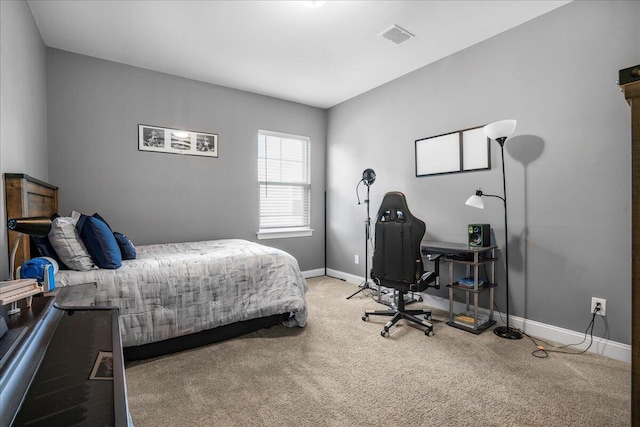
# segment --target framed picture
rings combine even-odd
[[[94,364],[93,368],[89,377],[90,380],[113,380],[113,356],[112,352],[99,351]]]
[[[490,169],[490,141],[484,134],[482,126],[436,136],[415,140],[415,157],[416,177]]]
[[[139,151],[145,151],[160,152],[174,154],[181,154],[213,157],[218,158],[218,136],[217,134],[166,128],[158,126],[139,124],[138,129]]]

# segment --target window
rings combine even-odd
[[[306,137],[260,130],[258,141],[258,173],[259,195],[259,228],[258,239],[310,236],[313,231],[310,227],[310,139]]]

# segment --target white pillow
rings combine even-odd
[[[75,225],[78,220],[70,217],[58,217],[53,220],[51,230],[48,236],[50,243],[62,262],[70,268],[79,271],[85,271],[97,268],[94,263],[79,235]]]

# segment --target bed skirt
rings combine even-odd
[[[272,327],[281,324],[291,316],[288,312],[282,314],[242,321],[187,335],[180,336],[157,342],[150,343],[138,346],[126,347],[123,349],[125,361],[129,362],[142,359],[146,359],[191,349],[223,341],[245,335],[258,330]]]

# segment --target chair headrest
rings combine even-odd
[[[406,222],[408,217],[413,217],[408,207],[404,194],[396,191],[397,192],[390,192],[386,193],[378,211],[377,221],[384,222]]]

